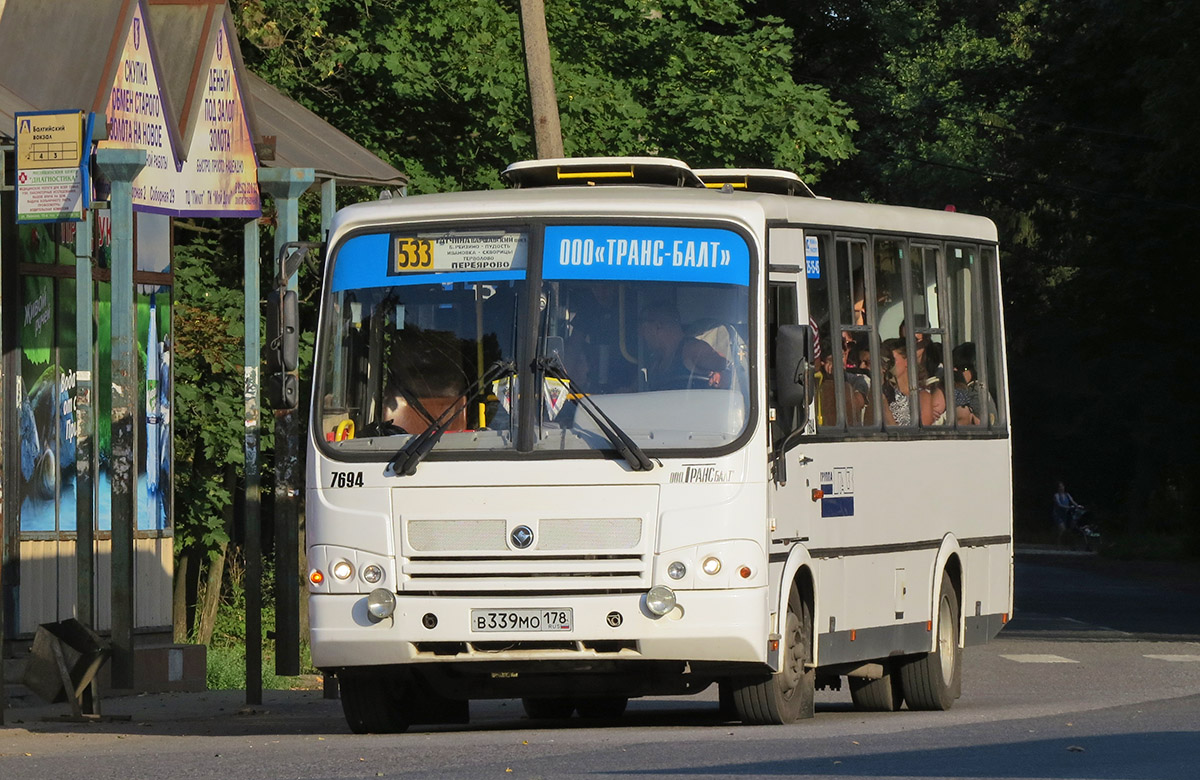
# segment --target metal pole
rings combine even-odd
[[[15,403],[9,396],[4,368],[8,348],[5,338],[5,310],[3,304],[3,288],[8,284],[4,270],[10,266],[6,254],[8,250],[6,224],[12,224],[15,231],[15,211],[9,208],[14,197],[5,194],[12,191],[12,187],[8,184],[6,162],[8,153],[13,150],[11,146],[0,146],[0,346],[0,396],[4,397],[0,402],[0,473],[0,726],[5,725],[5,711],[7,703],[5,679],[5,657],[4,653],[6,632],[4,570],[7,560],[6,549],[4,469],[5,446],[3,441],[16,435],[15,428],[11,428],[12,422],[9,407]]]
[[[134,605],[134,532],[137,526],[136,473],[137,428],[136,424],[138,383],[133,271],[133,231],[132,180],[146,164],[146,150],[100,148],[97,152],[97,165],[111,183],[112,281],[111,331],[112,341],[112,453],[111,457],[112,599],[112,684],[114,688],[133,688],[135,673],[133,639]]]
[[[275,410],[275,487],[276,639],[276,674],[284,676],[298,675],[300,671],[299,644],[299,591],[302,586],[299,568],[299,501],[303,476],[300,466],[300,414],[298,410]],[[274,242],[274,256],[278,256],[285,243],[298,239],[298,199],[315,181],[314,169],[274,169],[264,168],[259,171],[260,189],[275,199],[277,220]],[[298,285],[297,274],[288,279],[288,289],[295,291]]]
[[[262,704],[262,624],[261,617],[262,595],[262,562],[259,471],[260,377],[260,327],[259,226],[257,220],[251,220],[244,227],[244,311],[245,331],[244,390],[245,412],[245,543],[246,565],[246,704]]]
[[[331,178],[321,183],[321,236],[323,241],[327,243],[333,219],[337,209],[336,196],[336,179]],[[323,678],[323,698],[328,699],[339,699],[339,687],[337,677],[331,674],[325,674]],[[335,349],[335,359],[334,376],[340,376],[341,364],[340,365],[341,351]]]
[[[92,460],[93,433],[92,394],[93,283],[92,276],[93,212],[89,209],[76,234],[76,396],[75,414],[77,427],[76,478],[76,538],[77,595],[76,618],[87,627],[95,628],[94,603],[94,516]]]

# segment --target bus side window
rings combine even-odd
[[[927,393],[932,407],[932,421],[922,420],[923,425],[943,426],[952,424],[956,414],[954,385],[947,378],[947,367],[950,357],[946,352],[946,327],[941,290],[941,265],[942,253],[939,245],[921,245],[914,242],[910,246],[908,262],[909,280],[909,318],[913,335],[913,347],[916,355],[917,385],[921,393]]]
[[[780,326],[799,324],[799,315],[797,288],[794,283],[771,282],[769,286],[767,318],[768,334],[768,360],[774,361],[777,334]],[[777,402],[776,373],[773,369],[767,372],[768,382],[768,407],[774,410],[774,418],[771,422],[772,441],[777,444],[795,429],[801,417],[800,410],[790,407],[781,407]]]
[[[994,292],[996,271],[994,250],[988,249],[981,254],[978,247],[952,244],[947,247],[947,278],[950,295],[952,361],[955,391],[968,403],[968,410],[958,415],[957,423],[960,428],[994,428],[1002,425],[998,400],[1003,390],[998,384],[1002,377],[999,358],[1000,343],[999,304]]]
[[[872,374],[872,353],[876,320],[872,307],[868,306],[868,294],[869,290],[867,244],[863,239],[838,238],[836,246],[837,290],[835,295],[836,335],[833,341],[837,352],[826,361],[835,378],[841,373],[842,409],[843,423],[851,429],[875,426]]]
[[[870,297],[875,310],[879,337],[884,347],[881,351],[882,374],[881,403],[887,407],[882,419],[888,427],[910,428],[928,414],[928,404],[923,405],[918,376],[918,362],[915,358],[916,350],[908,332],[904,290],[906,286],[905,269],[907,242],[901,240],[877,238],[874,243],[874,288]]]

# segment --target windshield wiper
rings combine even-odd
[[[452,421],[471,398],[489,383],[516,373],[515,363],[511,361],[497,361],[473,383],[465,389],[448,405],[444,411],[419,434],[410,439],[390,461],[389,466],[393,474],[404,476],[414,475],[418,464],[436,445]]]
[[[536,358],[535,368],[542,374],[564,381],[571,399],[591,417],[599,429],[609,440],[634,471],[647,471],[653,468],[653,462],[635,442],[585,394],[581,392],[567,373],[558,354]]]

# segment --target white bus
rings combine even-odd
[[[313,664],[338,678],[347,722],[355,732],[396,732],[413,724],[467,721],[469,699],[520,698],[531,718],[618,717],[631,697],[696,693],[718,683],[723,712],[746,723],[778,725],[813,715],[815,688],[847,686],[857,708],[947,709],[959,694],[963,647],[992,639],[1012,613],[1011,473],[996,228],[981,216],[816,199],[793,175],[767,171],[693,171],[681,162],[652,158],[591,158],[517,163],[505,171],[509,190],[425,195],[350,206],[337,215],[328,240],[307,462],[307,546]]]

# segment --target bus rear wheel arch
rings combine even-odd
[[[901,688],[909,708],[913,710],[948,710],[961,692],[962,654],[960,643],[960,620],[961,610],[959,590],[949,572],[943,572],[936,605],[936,643],[933,651],[904,658],[899,665]]]

